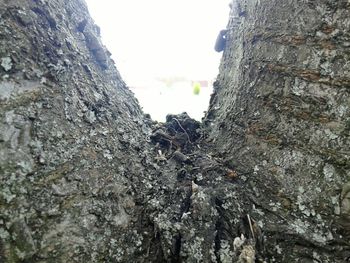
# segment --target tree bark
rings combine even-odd
[[[138,224],[141,206],[136,205],[137,184],[150,175],[141,167],[141,160],[146,159],[147,151],[142,150],[148,145],[147,137],[150,130],[137,102],[122,80],[99,37],[99,29],[90,18],[85,2],[80,0],[68,1],[61,0],[49,1],[0,1],[1,20],[0,27],[1,37],[0,48],[1,52],[0,125],[0,172],[1,176],[0,213],[0,262],[100,262],[117,260],[127,262],[130,255],[138,251],[141,233],[134,232],[133,225]]]
[[[165,124],[155,123],[142,113],[138,103],[121,78],[99,36],[99,30],[90,17],[85,3],[81,0],[54,0],[12,1],[4,0],[0,5],[0,262],[331,262],[346,262],[350,256],[349,116],[350,58],[349,48],[350,3],[345,1],[292,1],[236,0],[232,4],[224,53],[210,106],[202,125],[183,114],[178,116],[169,115]]]
[[[345,262],[349,256],[349,208],[344,202],[350,177],[350,144],[349,135],[350,99],[349,95],[350,81],[349,25],[350,5],[347,1],[255,1],[238,1],[232,8],[229,26],[230,30],[226,50],[223,57],[206,121],[209,132],[209,139],[219,155],[223,157],[227,164],[245,177],[246,193],[251,202],[249,211],[264,231],[265,247],[270,259],[275,258],[276,262]]]

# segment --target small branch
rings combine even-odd
[[[248,213],[247,216],[247,217],[250,228],[250,230],[252,234],[253,239],[255,242],[255,236],[252,225],[250,216],[249,215]]]
[[[180,123],[178,119],[174,118],[173,118],[178,124],[181,129],[183,130],[187,137],[189,142],[190,142],[191,145],[192,143],[188,134],[181,124]]]

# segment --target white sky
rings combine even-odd
[[[185,77],[191,80],[210,80],[215,79],[222,54],[214,51],[214,46],[217,35],[220,30],[226,27],[229,13],[229,0],[109,0],[86,0],[91,14],[95,21],[101,28],[103,42],[110,51],[123,78],[129,87],[146,85],[147,81],[161,77]]]

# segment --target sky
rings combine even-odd
[[[229,0],[106,0],[86,0],[91,14],[96,23],[101,29],[102,40],[109,50],[122,77],[129,87],[141,87],[150,88],[157,78],[180,77],[192,80],[213,80],[217,76],[219,64],[222,54],[214,51],[214,46],[217,35],[220,30],[226,28],[229,14]]]

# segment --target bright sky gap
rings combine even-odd
[[[152,118],[161,121],[165,121],[165,115],[169,113],[177,114],[185,111],[192,117],[200,120],[208,105],[211,88],[211,83],[217,76],[220,59],[222,54],[214,51],[214,46],[217,35],[220,30],[225,28],[228,20],[229,11],[228,0],[210,0],[206,1],[198,0],[151,0],[147,1],[135,0],[86,0],[91,14],[95,21],[101,28],[102,40],[112,54],[117,67],[126,83],[134,92],[145,112],[151,114]],[[193,93],[193,84],[199,81],[202,85],[199,95]]]

